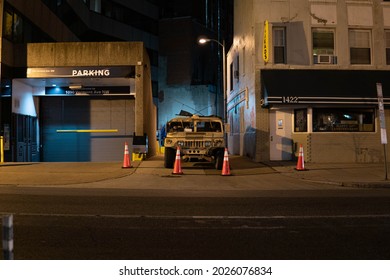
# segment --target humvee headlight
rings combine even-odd
[[[184,141],[178,141],[177,144],[179,146],[184,146]]]
[[[205,141],[205,147],[210,147],[212,145],[211,141]]]
[[[223,142],[222,140],[215,140],[214,143],[215,146],[221,146]]]
[[[170,139],[166,139],[165,142],[166,140],[166,144],[172,144],[172,140]]]

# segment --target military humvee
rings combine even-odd
[[[183,160],[199,159],[205,159],[214,163],[215,164],[215,168],[221,170],[223,165],[225,144],[223,123],[221,118],[213,116],[202,116],[195,115],[191,116],[182,116],[171,119],[165,126],[166,136],[164,140],[165,151],[164,158],[164,166],[167,168],[172,168],[174,164],[177,147],[180,146],[180,150]]]

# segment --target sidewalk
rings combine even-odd
[[[296,171],[294,162],[272,162],[267,164],[279,172],[284,174],[301,180],[324,183],[329,184],[333,184],[345,187],[370,188],[390,188],[390,166],[388,167],[389,171],[387,177],[389,178],[385,181],[386,173],[384,163],[305,163],[305,171]]]
[[[163,156],[156,156],[144,161],[132,161],[132,168],[122,169],[122,162],[107,162],[103,163],[89,162],[23,163],[8,163],[0,164],[0,185],[66,185],[99,182],[121,178],[131,178],[131,175],[150,175],[143,178],[160,179],[169,178],[177,176],[171,174],[173,170],[163,168]],[[385,169],[384,164],[374,163],[367,164],[359,163],[305,163],[305,171],[295,171],[296,163],[291,161],[283,162],[268,162],[256,163],[245,157],[237,156],[229,156],[229,161],[231,168],[232,177],[240,177],[260,176],[264,179],[268,175],[272,176],[273,180],[278,181],[282,184],[286,176],[292,179],[347,187],[382,188],[390,188],[390,180],[385,180]],[[182,162],[183,176],[192,175],[203,176],[213,176],[213,182],[219,182],[221,177],[221,171],[215,170],[211,163],[199,162]],[[196,177],[191,176],[191,181]],[[128,180],[129,184],[133,180]],[[204,180],[207,185],[208,180]]]
[[[127,176],[135,171],[135,168],[127,169],[121,169],[122,163],[120,162],[101,163],[91,162],[46,162],[26,163],[12,162],[0,164],[0,185],[56,185],[77,184],[102,181]],[[139,162],[133,164],[133,166],[138,166]]]
[[[28,163],[12,162],[0,164],[0,185],[57,185],[78,184],[105,181],[129,176],[135,173],[143,175],[156,175],[160,177],[174,177],[171,169],[164,168],[163,163],[163,156],[156,156],[143,161],[131,161],[132,168],[122,168],[122,162],[32,162]],[[232,155],[229,159],[233,175],[238,176],[278,173],[274,168],[261,163],[255,163],[246,158]],[[182,169],[186,175],[208,175],[220,176],[221,171],[214,168],[213,164],[206,162],[186,162],[182,161]]]

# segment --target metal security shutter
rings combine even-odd
[[[42,161],[120,161],[123,159],[124,141],[130,142],[134,131],[134,100],[114,97],[42,97],[40,103],[41,142],[42,146]],[[79,130],[81,129],[118,129],[117,133],[58,133],[57,130]]]
[[[127,141],[131,150],[132,137],[135,130],[134,105],[134,100],[128,99],[116,99],[110,100],[96,99],[92,99],[90,104],[91,112],[91,128],[96,129],[118,129],[118,133],[92,133],[90,141],[91,157],[91,161],[118,161],[123,160],[124,146],[124,142]]]

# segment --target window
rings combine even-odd
[[[240,73],[239,71],[240,67],[239,63],[240,65],[239,55],[237,55],[235,60],[236,60],[235,66],[234,69],[234,77],[237,81],[238,83],[239,79]]]
[[[313,29],[312,33],[313,47],[313,60],[315,64],[320,63],[332,63],[330,64],[336,63],[334,54],[335,54],[334,30],[329,29]]]
[[[13,22],[13,13],[9,11],[5,11],[4,14],[3,32],[4,37],[10,39],[12,38]]]
[[[13,42],[22,42],[23,40],[23,19],[19,15],[14,12],[10,10],[6,10],[4,13],[3,26],[3,31],[4,37]]]
[[[101,0],[90,0],[90,10],[98,13],[101,13]]]
[[[277,64],[285,64],[286,62],[286,35],[285,28],[283,27],[274,27],[273,30],[273,55],[274,63]]]
[[[307,132],[307,109],[297,109],[295,110],[294,111],[294,132]]]
[[[230,66],[230,91],[233,91],[234,83],[234,75],[233,77],[234,70],[233,63],[231,63]]]
[[[234,90],[234,86],[239,82],[239,56],[238,54],[234,56],[233,60],[230,65],[230,81],[229,83],[230,87],[230,91],[232,91]]]
[[[242,50],[242,58],[241,73],[244,77],[245,74],[246,68],[246,47],[244,46]]]
[[[313,132],[375,132],[375,120],[374,122],[375,116],[374,109],[370,109],[332,108],[313,108]]]
[[[222,131],[221,124],[222,123],[209,121],[207,122],[196,122],[197,132],[220,132]]]
[[[371,64],[371,32],[368,30],[350,30],[349,33],[350,58],[350,64]]]
[[[388,30],[385,32],[386,40],[385,44],[386,50],[386,64],[389,65],[390,65],[390,30]]]
[[[213,121],[195,121],[195,122],[188,120],[177,120],[179,121],[174,121],[167,123],[167,131],[170,132],[222,132],[222,126],[221,122]]]
[[[113,18],[113,3],[110,1],[102,1],[101,6],[101,11],[104,16],[108,17]]]

